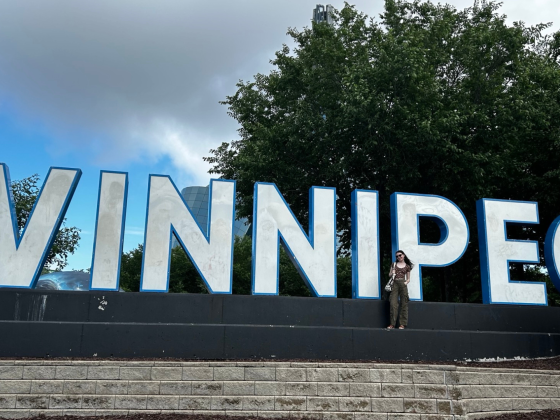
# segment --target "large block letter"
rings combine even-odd
[[[232,294],[233,245],[233,232],[235,212],[235,181],[223,180],[212,180],[210,184],[208,228],[208,235],[204,234],[186,203],[174,184],[168,176],[150,175],[147,215],[141,285],[141,291],[168,292],[172,237],[173,233],[196,267],[210,293]]]
[[[411,300],[423,300],[422,283],[422,266],[441,267],[452,264],[462,257],[468,245],[469,239],[469,231],[468,224],[464,215],[458,206],[444,197],[430,195],[395,193],[391,195],[391,214],[392,244],[393,256],[400,248],[416,265],[410,274],[409,295]],[[438,243],[421,243],[419,224],[421,218],[431,219],[436,222],[440,230],[440,239]]]
[[[378,191],[359,190],[355,190],[352,194],[352,203],[351,203],[352,215],[352,297],[364,299],[380,299],[379,233],[378,198]]]
[[[120,266],[124,235],[128,179],[127,173],[106,171],[101,171],[100,178],[96,225],[90,279],[90,290],[110,290],[117,291],[119,287]]]
[[[310,233],[308,238],[275,184],[256,183],[254,189],[253,244],[253,280],[252,293],[274,295],[279,294],[279,243],[282,238],[282,243],[309,289],[316,297],[336,297],[336,197],[335,188],[316,187],[310,188],[310,204],[309,219]]]
[[[534,202],[524,202],[505,200],[482,199],[477,201],[477,211],[482,290],[484,303],[518,304],[547,305],[546,285],[544,283],[517,281],[510,281],[509,262],[539,263],[538,243],[535,241],[507,239],[507,223],[539,224],[538,205]]]
[[[560,291],[560,234],[559,230],[560,224],[560,216],[553,221],[548,230],[545,240],[545,260],[549,275],[556,289]]]
[[[41,273],[42,268],[47,258],[81,175],[81,169],[57,168],[51,167],[21,235],[19,233],[12,194],[8,166],[0,163],[3,178],[0,182],[0,287],[33,288]]]

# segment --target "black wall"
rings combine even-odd
[[[405,330],[385,330],[388,320],[388,303],[384,301],[266,296],[50,291],[2,289],[0,293],[0,337],[4,338],[0,346],[0,357],[69,357],[174,357],[209,359],[262,358],[369,360],[380,359],[450,360],[501,357],[540,357],[560,354],[560,308],[513,305],[492,305],[410,302],[409,328]]]

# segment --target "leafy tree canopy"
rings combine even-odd
[[[308,190],[312,185],[337,187],[337,225],[341,235],[342,251],[350,247],[350,195],[355,188],[379,190],[383,254],[390,255],[389,195],[395,191],[442,195],[454,201],[464,212],[470,225],[471,243],[465,257],[450,268],[431,273],[439,279],[433,293],[441,295],[433,300],[479,301],[479,283],[475,201],[484,197],[539,202],[541,224],[507,232],[514,238],[540,240],[542,244],[548,225],[560,211],[560,34],[543,35],[548,25],[527,26],[520,22],[508,25],[496,2],[482,2],[464,10],[423,1],[385,0],[385,10],[378,20],[370,19],[348,4],[334,15],[334,24],[313,24],[311,28],[288,30],[296,45],[293,50],[284,45],[272,61],[274,68],[269,74],[257,74],[252,81],[239,81],[236,93],[223,102],[240,125],[239,139],[218,146],[206,160],[212,164],[211,172],[237,181],[239,215],[251,219],[253,186],[256,181],[275,182],[304,227],[308,218]],[[421,235],[438,240],[433,226],[421,227]]]
[[[35,174],[21,180],[16,180],[11,183],[11,187],[16,211],[17,224],[21,236],[39,194],[39,175]],[[80,238],[80,229],[73,227],[65,227],[66,218],[64,219],[45,263],[45,269],[48,271],[60,271],[66,267],[68,256],[74,253],[78,246]]]

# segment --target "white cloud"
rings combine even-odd
[[[0,103],[14,112],[25,122],[42,124],[55,140],[52,149],[58,153],[65,150],[84,152],[94,163],[107,164],[116,161],[149,161],[167,157],[184,176],[202,183],[208,180],[208,165],[200,159],[221,142],[237,138],[236,122],[226,115],[226,108],[217,103],[235,91],[235,83],[241,78],[248,80],[256,73],[270,71],[269,61],[284,42],[290,41],[285,34],[288,27],[301,28],[309,23],[316,1],[288,0],[249,0],[202,2],[183,0],[163,0],[159,2],[144,0],[100,0],[93,2],[27,0],[0,2]],[[560,21],[560,3],[556,0],[506,0],[501,10],[512,20],[523,20],[529,23]],[[382,11],[383,2],[355,1],[359,9],[374,18]],[[472,6],[473,0],[452,0],[457,8]],[[339,9],[344,3],[330,2]]]

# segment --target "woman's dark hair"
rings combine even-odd
[[[411,261],[409,259],[405,253],[401,250],[397,250],[395,254],[402,253],[404,256],[404,260],[405,264],[409,265],[411,269],[414,267],[414,263]],[[397,258],[395,256],[395,262],[398,262]]]

